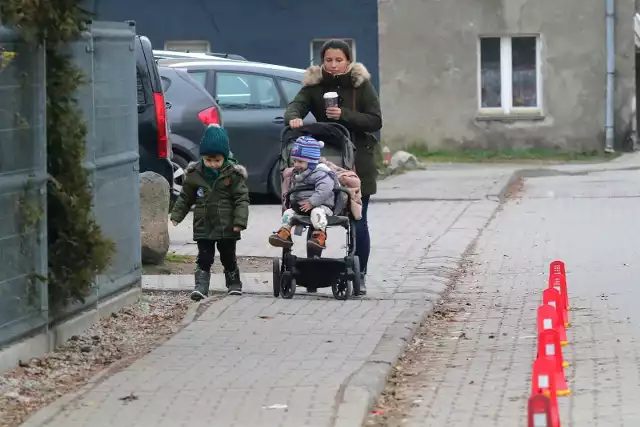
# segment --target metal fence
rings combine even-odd
[[[0,346],[40,329],[59,319],[51,319],[48,312],[46,283],[38,279],[47,275],[46,196],[45,57],[43,50],[34,50],[19,40],[14,32],[0,26]],[[69,47],[76,64],[83,70],[88,83],[78,92],[78,101],[88,123],[87,154],[83,166],[89,170],[94,203],[94,214],[104,233],[116,243],[116,252],[110,269],[98,279],[92,294],[83,305],[70,306],[63,315],[68,316],[139,282],[141,276],[137,115],[135,72],[135,28],[124,23],[95,22],[81,40]]]

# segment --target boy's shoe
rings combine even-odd
[[[211,274],[210,272],[206,272],[197,267],[194,275],[195,279],[195,287],[194,291],[190,294],[190,298],[194,301],[198,302],[207,297],[209,289]]]
[[[312,237],[307,241],[307,247],[311,250],[322,250],[326,249],[326,232],[317,230],[313,232]]]
[[[277,247],[289,249],[293,246],[293,242],[291,236],[291,231],[283,227],[277,232],[273,234],[269,237],[269,242],[272,246]]]
[[[240,279],[240,274],[239,269],[235,268],[237,269],[230,271],[224,271],[225,276],[225,280],[228,291],[228,295],[242,295],[243,291],[242,290],[242,283]]]

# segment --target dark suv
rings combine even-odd
[[[139,161],[140,173],[147,171],[155,172],[163,176],[170,184],[172,199],[177,196],[174,186],[174,165],[171,160],[172,150],[169,134],[166,105],[161,81],[157,66],[153,56],[151,43],[147,37],[141,36],[136,36],[136,66],[137,88],[138,126],[139,150]]]
[[[220,110],[214,99],[203,86],[190,77],[187,72],[174,68],[158,66],[166,99],[167,110],[170,128],[170,132],[173,154],[173,162],[185,170],[189,162],[199,159],[199,143],[208,125],[213,124],[223,125]],[[179,182],[177,178],[174,185],[179,186]]]

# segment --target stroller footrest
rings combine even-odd
[[[335,226],[341,226],[346,227],[349,223],[349,218],[345,216],[328,216],[327,219],[328,223],[327,224],[328,227]],[[296,215],[291,218],[291,225],[294,226],[298,225],[307,226],[312,226],[310,217],[308,216]]]

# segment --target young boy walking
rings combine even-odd
[[[291,207],[284,212],[280,229],[269,237],[269,242],[272,246],[290,248],[293,244],[291,236],[291,218],[297,213],[309,214],[314,230],[310,239],[307,243],[308,248],[312,250],[320,250],[325,249],[327,220],[327,216],[333,215],[335,200],[334,188],[338,185],[336,174],[332,171],[325,164],[319,163],[323,142],[309,136],[305,136],[297,139],[291,151],[291,157],[294,167],[290,182],[290,187],[285,191],[290,191],[296,187],[313,186],[312,190],[303,190],[299,192],[293,192],[290,197]]]
[[[191,163],[187,168],[182,191],[171,213],[171,220],[174,226],[182,222],[192,206],[195,205],[193,217],[193,238],[198,245],[197,267],[195,273],[195,288],[191,295],[191,300],[198,301],[208,296],[212,267],[214,260],[215,248],[217,247],[221,264],[224,268],[225,280],[229,295],[242,295],[242,284],[236,258],[236,244],[247,225],[249,212],[249,192],[246,184],[247,174],[246,169],[230,156],[229,141],[226,131],[216,125],[209,125],[200,143],[200,162]]]

